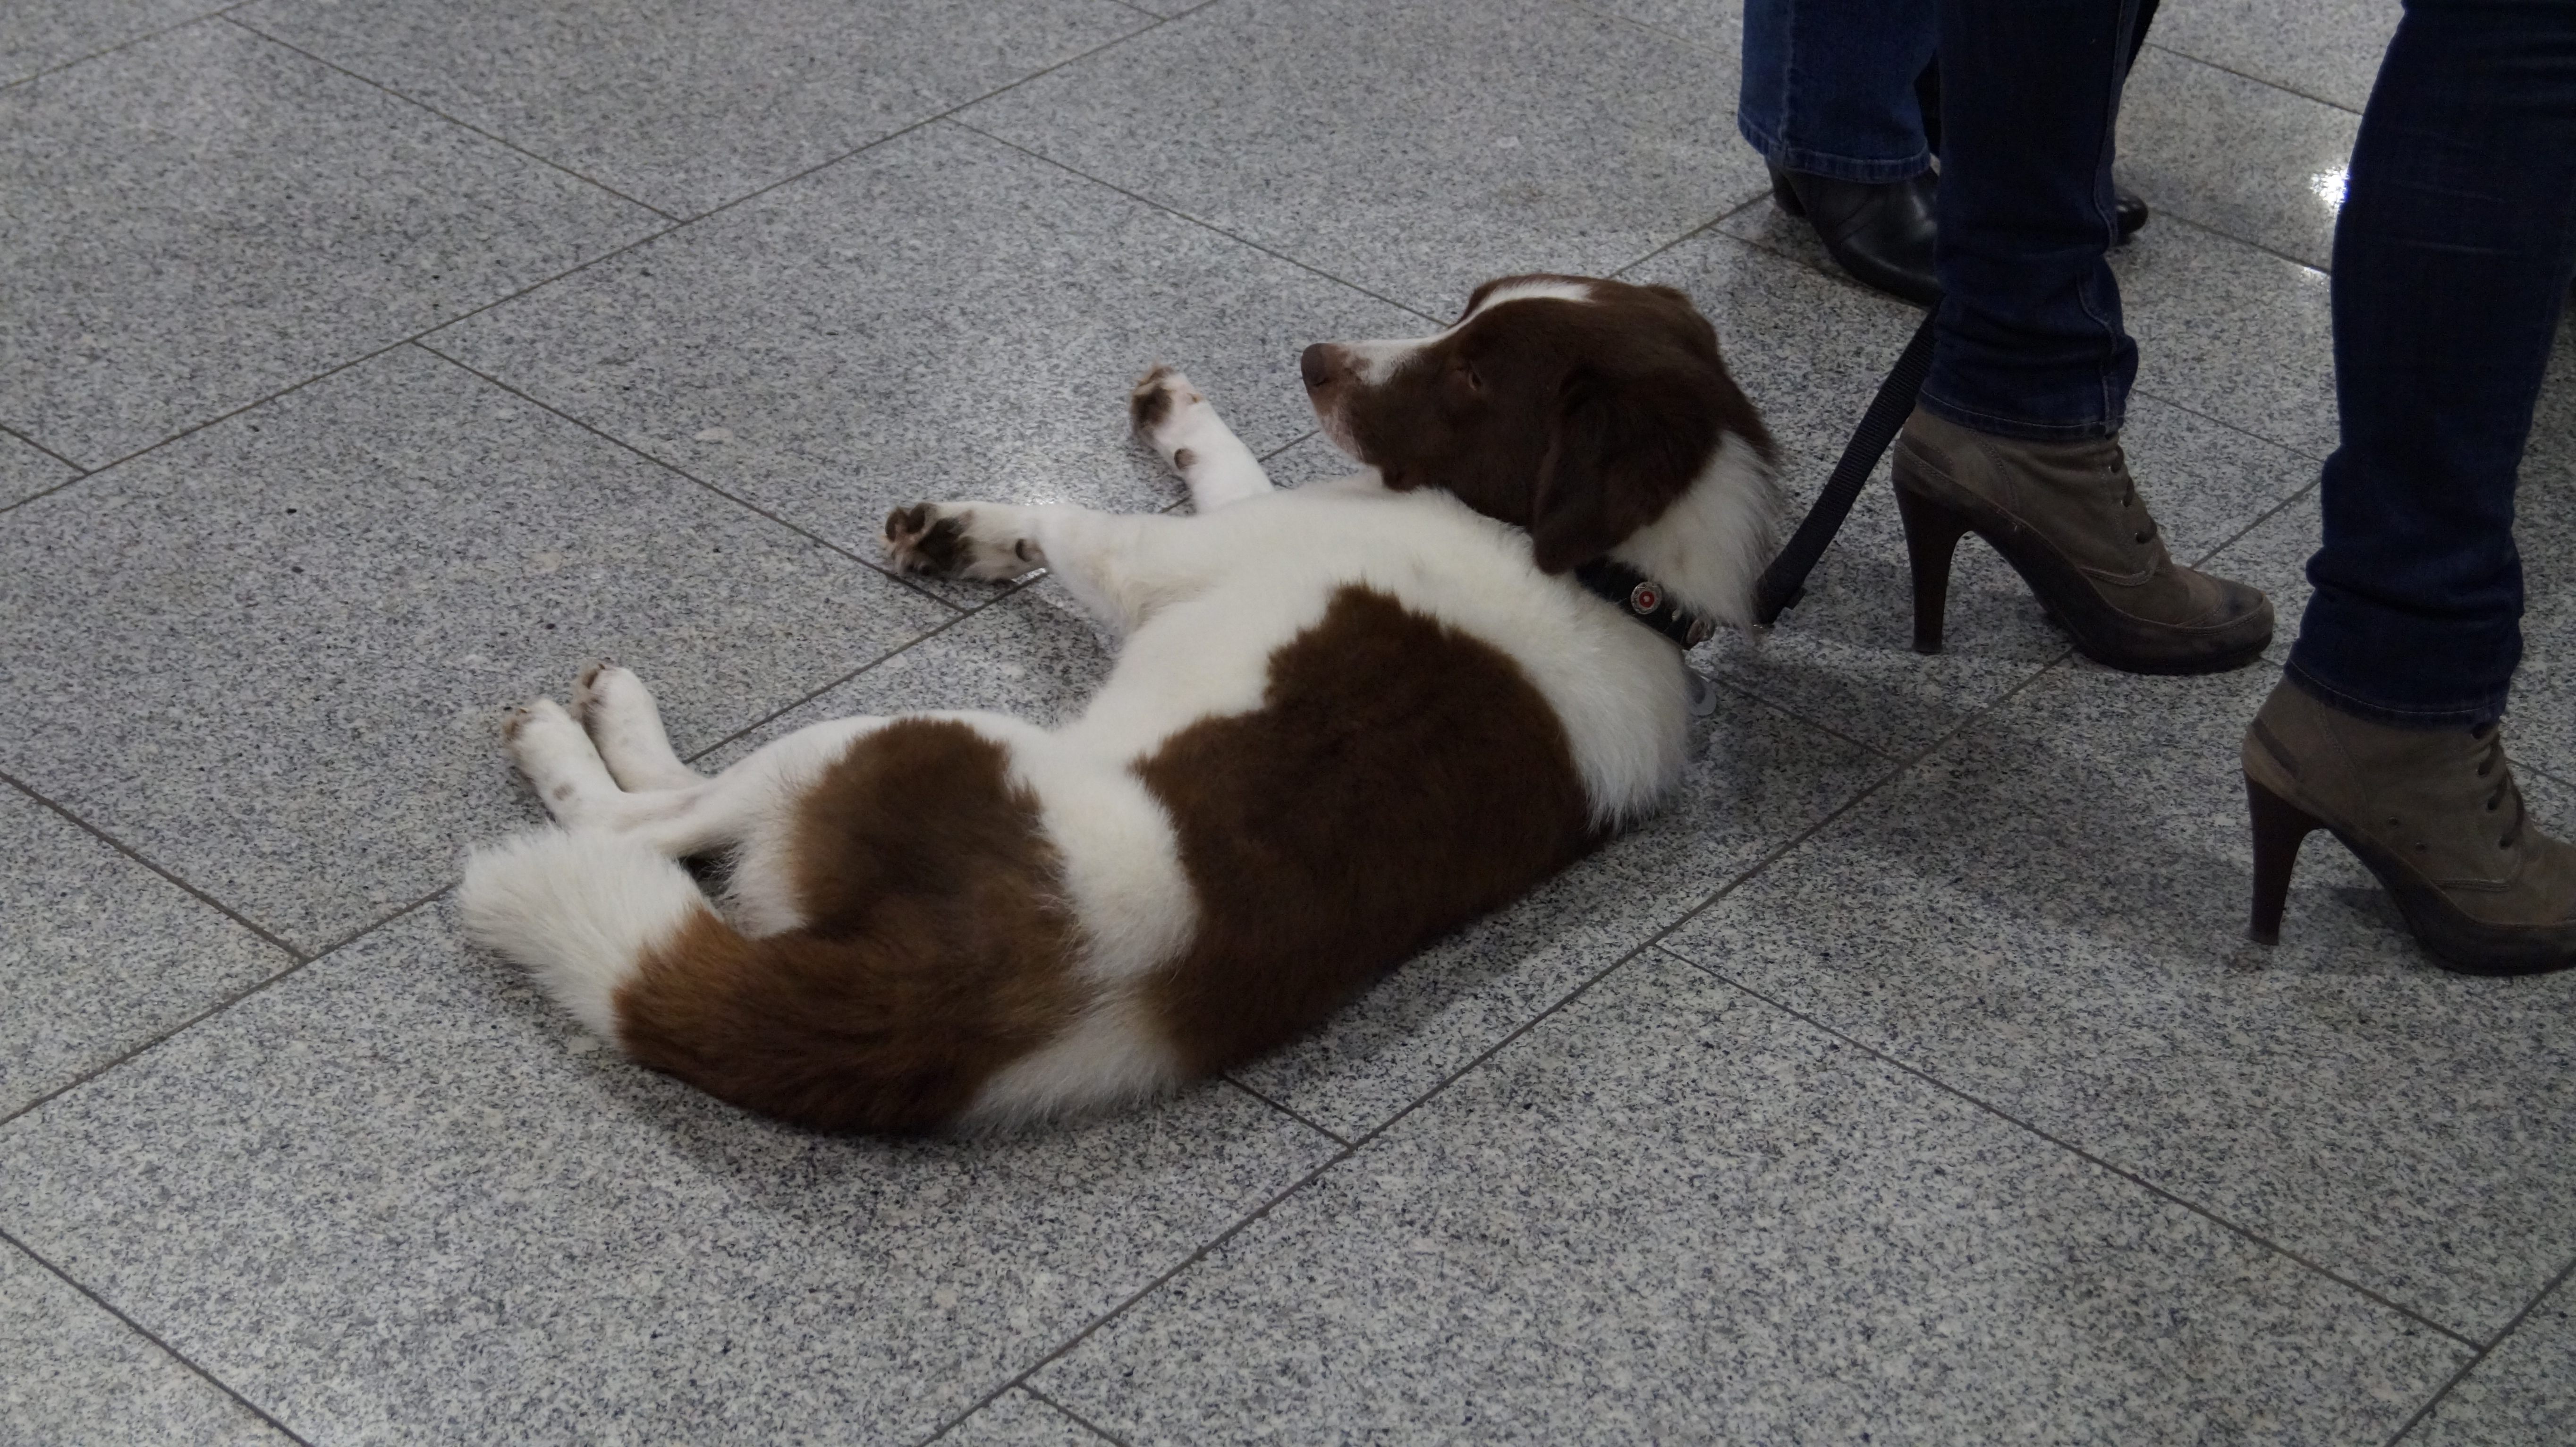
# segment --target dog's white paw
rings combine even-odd
[[[1045,565],[1045,559],[1034,539],[1021,536],[995,520],[1017,510],[989,504],[921,503],[892,510],[885,523],[885,550],[890,564],[900,573],[990,581],[1008,581]]]
[[[1205,444],[1226,430],[1198,388],[1181,372],[1158,363],[1131,390],[1130,413],[1134,428],[1177,473],[1187,476],[1203,455]]]
[[[606,775],[598,755],[585,731],[563,707],[550,698],[539,698],[513,710],[503,723],[504,751],[558,819],[579,806],[583,789]]]

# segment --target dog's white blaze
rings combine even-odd
[[[1593,300],[1590,287],[1579,281],[1559,279],[1533,279],[1493,288],[1470,313],[1436,334],[1423,338],[1366,340],[1341,344],[1339,348],[1354,359],[1354,378],[1366,386],[1381,386],[1408,360],[1455,333],[1485,313],[1507,302],[1535,299],[1550,299],[1581,303]]]
[[[1609,554],[1665,586],[1685,608],[1729,626],[1751,626],[1754,586],[1767,565],[1779,502],[1771,467],[1740,437],[1728,435],[1689,488],[1655,522],[1631,535]]]

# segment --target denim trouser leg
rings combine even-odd
[[[1737,122],[1742,136],[1777,167],[1844,181],[1878,183],[1906,180],[1928,169],[1930,161],[1913,84],[1933,55],[1935,16],[1932,0],[1746,0],[1742,76]]]
[[[2135,19],[2136,0],[1939,0],[1943,146],[1935,268],[1944,289],[1933,364],[1920,405],[1956,424],[1993,434],[2050,442],[2115,435],[2137,364],[2106,255],[2116,236],[2111,170],[2118,107]]]
[[[2521,651],[2522,573],[2511,534],[2518,467],[2576,254],[2576,7],[2560,3],[2446,3],[2410,0],[2366,108],[2335,239],[2332,303],[2341,442],[2322,474],[2323,545],[2307,568],[2315,589],[2288,667],[2304,685],[2341,708],[2386,722],[2470,726],[2500,717]]]

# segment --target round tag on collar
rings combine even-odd
[[[1642,616],[1653,614],[1661,606],[1662,600],[1660,593],[1651,581],[1641,581],[1632,588],[1628,598],[1629,606],[1638,614]]]

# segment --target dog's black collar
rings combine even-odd
[[[1606,557],[1576,566],[1573,576],[1589,591],[1620,607],[1628,616],[1687,650],[1713,635],[1714,623],[1681,609],[1669,589],[1625,565]]]

